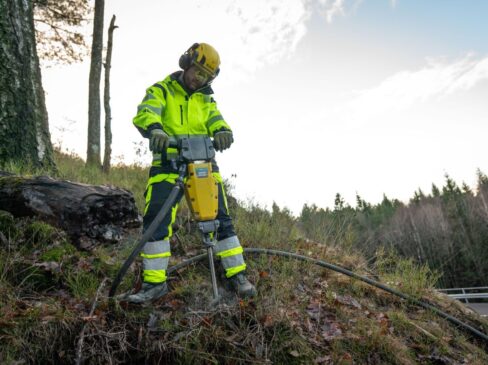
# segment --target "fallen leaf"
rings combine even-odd
[[[383,313],[379,313],[377,316],[377,318],[380,328],[381,328],[380,333],[383,335],[387,334],[389,332],[390,322],[387,316]]]
[[[292,351],[291,351],[288,353],[294,357],[298,357],[301,355],[297,352],[299,351],[294,350]]]
[[[342,356],[342,360],[346,361],[348,363],[352,363],[352,355],[348,353],[346,353]]]
[[[213,321],[211,317],[205,316],[203,317],[202,318],[202,322],[205,326],[210,327]]]
[[[305,328],[310,332],[314,330],[314,327],[311,322],[309,318],[305,318],[304,321]]]
[[[346,295],[347,296],[336,295],[335,297],[336,303],[340,303],[341,304],[346,305],[359,309],[361,308],[361,304],[356,300],[350,296]]]
[[[35,263],[34,266],[39,267],[46,271],[53,272],[60,272],[60,264],[54,261],[51,261],[47,262]]]
[[[85,316],[81,317],[82,320],[86,322],[93,321],[98,318],[96,315],[91,315],[93,316]]]
[[[321,305],[319,302],[313,302],[309,304],[306,309],[307,312],[310,317],[311,318],[318,321],[320,319]]]
[[[269,277],[269,273],[265,271],[261,271],[259,274],[260,278],[267,278]]]
[[[322,364],[327,362],[331,360],[331,357],[329,356],[325,356],[323,357],[317,357],[314,361],[315,364]]]
[[[317,277],[314,281],[314,285],[323,289],[327,289],[328,288],[328,284],[327,281],[322,279],[323,278]]]
[[[274,322],[273,318],[269,315],[266,315],[261,318],[261,322],[262,324],[265,328],[270,327],[274,324]]]
[[[51,315],[48,315],[41,317],[41,321],[44,325],[45,324],[49,322],[53,321],[57,318],[56,317]]]
[[[150,329],[153,329],[156,325],[158,318],[158,316],[153,313],[150,314],[150,315],[146,326]]]
[[[177,299],[172,299],[165,303],[165,306],[175,311],[176,310],[180,309],[184,304],[185,303],[181,300]]]
[[[77,268],[87,271],[92,270],[93,268],[92,260],[89,260],[82,258],[81,257],[77,263]]]
[[[232,335],[225,338],[225,340],[228,342],[232,342],[230,343],[234,342],[234,341],[239,335],[240,334],[236,333]]]
[[[327,322],[321,327],[322,331],[322,336],[325,340],[329,341],[338,338],[342,336],[342,330],[340,329],[340,325],[336,322]]]

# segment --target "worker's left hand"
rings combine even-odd
[[[222,132],[217,132],[214,136],[214,141],[215,147],[217,151],[222,151],[228,149],[234,141],[232,132],[230,131],[220,131]]]

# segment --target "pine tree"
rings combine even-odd
[[[345,207],[346,204],[345,201],[340,194],[341,193],[336,193],[336,194],[334,202],[334,211],[342,211]]]

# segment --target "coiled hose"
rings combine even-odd
[[[315,259],[298,254],[276,250],[260,248],[244,248],[244,252],[254,254],[262,254],[276,256],[286,257],[312,263],[319,266],[338,272],[361,281],[406,300],[411,303],[432,311],[443,318],[455,325],[463,328],[476,337],[485,341],[485,346],[488,346],[488,335],[467,324],[432,305],[414,298],[364,276],[359,275],[351,271],[335,265],[326,262],[322,260]],[[169,274],[192,264],[198,262],[207,258],[207,254],[202,254],[193,257],[169,268],[167,272]]]

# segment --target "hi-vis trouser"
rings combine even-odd
[[[231,218],[229,215],[226,198],[221,176],[217,171],[212,173],[219,184],[218,193],[218,213],[217,218],[220,224],[216,236],[217,242],[214,248],[215,255],[220,259],[225,271],[226,277],[230,277],[246,269],[246,265],[242,254],[243,250],[235,233]],[[184,194],[180,190],[180,195],[171,210],[151,238],[145,245],[141,254],[143,258],[143,281],[149,283],[160,283],[166,281],[166,272],[171,254],[169,240],[172,234],[172,226],[175,220],[178,204]],[[157,168],[152,167],[145,194],[146,202],[143,221],[143,230],[147,229],[164,204],[174,186],[178,175],[174,173],[157,173]]]

